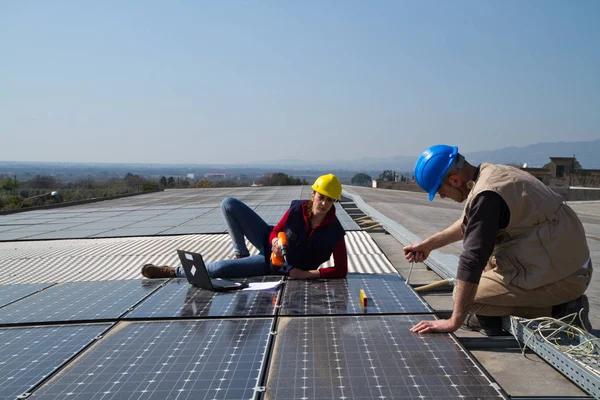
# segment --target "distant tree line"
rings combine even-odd
[[[31,207],[62,202],[70,202],[96,198],[109,197],[155,190],[159,189],[159,183],[139,176],[129,173],[123,178],[112,178],[100,181],[89,178],[80,179],[74,182],[64,182],[55,176],[47,175],[37,175],[28,180],[20,181],[9,176],[0,176],[1,181],[0,190],[0,210]]]
[[[163,175],[158,181],[158,186],[160,189],[171,188],[187,188],[192,185],[187,178],[178,178],[180,177],[175,178],[171,176],[167,178]]]
[[[355,175],[352,177],[351,182],[352,185],[361,186],[369,186],[369,188],[372,184],[372,178],[370,175],[363,173],[359,173]]]
[[[257,183],[266,186],[279,186],[302,185],[306,185],[310,183],[305,179],[295,178],[288,175],[282,172],[277,172],[272,174],[263,176]]]
[[[213,181],[205,179],[191,182],[186,178],[161,176],[158,180],[147,179],[137,174],[127,173],[123,178],[112,178],[104,180],[95,180],[91,177],[79,179],[75,182],[64,182],[60,179],[51,175],[37,175],[28,180],[20,181],[13,177],[5,175],[0,175],[0,210],[22,208],[51,204],[59,202],[69,202],[144,192],[170,188],[211,188],[248,186],[248,184],[229,179]],[[262,177],[257,183],[269,186],[304,185],[308,184],[307,180],[292,177],[279,172]]]

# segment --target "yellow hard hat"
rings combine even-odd
[[[329,174],[318,177],[312,186],[313,190],[321,194],[329,197],[335,200],[339,200],[341,196],[342,192],[342,186],[339,180],[334,174]]]

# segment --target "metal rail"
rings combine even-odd
[[[349,198],[366,214],[376,221],[397,240],[403,245],[408,245],[422,240],[397,222],[384,215],[366,203],[359,195],[353,194],[343,190],[343,195]],[[443,253],[437,250],[433,250],[424,264],[445,279],[456,278],[458,259],[455,255]]]

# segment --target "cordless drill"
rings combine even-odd
[[[275,252],[271,252],[271,263],[274,267],[281,268],[283,272],[287,272],[290,269],[287,263],[287,250],[288,244],[287,235],[283,232],[279,232],[277,236],[278,244],[281,251],[281,256],[276,254]]]

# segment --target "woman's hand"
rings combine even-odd
[[[310,271],[306,271],[295,268],[292,268],[289,272],[288,276],[293,279],[315,279],[320,278],[320,273],[318,270]]]
[[[281,249],[279,245],[279,240],[276,238],[275,237],[272,241],[272,253],[274,253],[278,256],[282,256]]]

